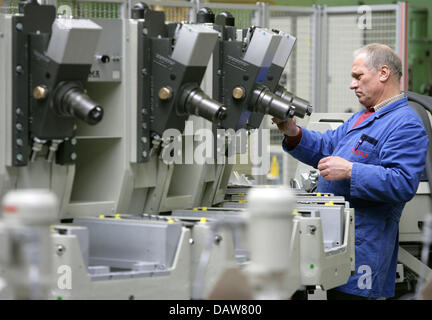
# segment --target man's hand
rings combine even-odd
[[[337,180],[350,179],[351,175],[352,167],[353,163],[343,158],[336,156],[330,156],[321,159],[318,164],[318,168],[322,177],[326,180]]]
[[[288,119],[284,121],[273,117],[272,120],[278,127],[281,132],[287,136],[297,136],[297,133],[298,135],[300,129],[297,127],[295,117],[291,118],[288,118]]]

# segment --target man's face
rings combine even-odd
[[[354,90],[357,97],[360,103],[367,108],[371,107],[377,104],[381,95],[382,91],[383,85],[379,80],[379,72],[373,69],[369,69],[366,64],[366,53],[361,53],[356,56],[353,62],[351,73],[353,79],[350,85],[350,89]]]

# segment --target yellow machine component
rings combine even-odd
[[[273,156],[271,165],[270,166],[270,172],[267,176],[268,179],[275,179],[279,178],[279,165],[277,161],[277,157],[275,156]]]

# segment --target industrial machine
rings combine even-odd
[[[219,130],[249,130],[259,128],[264,114],[281,118],[310,115],[311,107],[307,102],[287,92],[277,85],[296,38],[279,31],[272,31],[257,27],[237,31],[229,14],[224,12],[211,23],[194,23],[166,22],[164,14],[141,3],[134,4],[127,17],[93,18],[56,18],[56,7],[32,2],[21,2],[19,12],[0,14],[0,61],[3,71],[0,85],[1,111],[0,195],[7,194],[3,203],[3,226],[0,231],[5,250],[0,260],[0,275],[8,282],[8,288],[0,292],[0,297],[66,299],[198,299],[210,297],[227,270],[236,270],[252,279],[253,298],[289,298],[300,285],[328,289],[346,282],[354,264],[353,212],[343,200],[299,194],[283,198],[293,191],[274,191],[282,205],[267,214],[268,201],[272,200],[268,192],[251,196],[251,202],[266,204],[249,208],[251,219],[243,217],[244,207],[224,213],[224,199],[232,167],[227,161],[234,138],[218,137],[228,142],[206,158],[224,158],[226,163],[176,164],[176,160],[184,161],[201,146],[193,140],[188,146],[186,139],[196,133],[189,127],[191,123],[209,131],[216,142]],[[258,237],[284,234],[278,246],[283,252],[279,259],[265,261]],[[24,241],[15,235],[26,231],[43,237]],[[210,206],[219,205],[209,217],[204,210],[206,202]],[[231,151],[234,156],[248,149],[245,143]],[[31,278],[34,267],[40,267],[41,278]],[[181,215],[174,211],[190,209],[193,214]],[[252,231],[249,245],[245,232],[248,227]],[[270,253],[275,259],[281,252],[276,249]],[[290,223],[282,224],[275,232],[279,219]],[[285,269],[291,266],[295,272],[287,274]],[[27,256],[29,248],[36,251]],[[261,286],[268,282],[269,290]]]
[[[291,199],[290,212],[293,218],[292,237],[289,241],[290,269],[295,276],[296,282],[292,279],[290,296],[301,287],[306,288],[310,293],[317,289],[326,290],[345,284],[355,268],[354,227],[354,211],[343,197],[337,197],[331,194],[306,193],[302,190],[290,189],[285,194],[285,199]],[[197,208],[193,210],[174,210],[171,216],[192,218],[203,217],[209,220],[222,221],[249,214],[259,208],[270,215],[274,208],[275,213],[281,207],[287,208],[287,206],[278,205],[278,194],[288,188],[280,186],[254,187],[232,186],[227,189],[227,198],[222,207],[205,208]],[[274,231],[275,235],[268,234],[261,229],[261,235],[255,234],[252,239],[246,236],[248,230],[240,229],[235,246],[236,259],[240,266],[248,269],[250,254],[255,250],[256,242],[260,241],[269,251],[268,255],[277,254],[278,250],[269,250],[266,242],[278,237],[277,227],[260,226],[265,229]],[[266,193],[269,201],[262,200],[263,204],[267,206],[267,210],[263,210],[256,202],[254,196],[258,198]],[[287,236],[291,236],[290,230],[286,230]],[[244,240],[249,238],[249,243]]]
[[[295,44],[296,38],[284,32],[275,30],[271,31],[261,28],[254,27],[238,30],[234,25],[236,19],[228,12],[222,12],[215,16],[210,8],[202,8],[197,14],[197,21],[212,27],[221,34],[214,50],[212,61],[209,65],[202,86],[213,98],[224,102],[229,116],[219,124],[222,130],[215,126],[212,127],[214,140],[210,137],[206,137],[206,143],[210,141],[210,149],[215,150],[204,158],[203,163],[183,163],[175,165],[168,192],[160,207],[160,211],[170,211],[179,207],[179,202],[183,203],[183,207],[213,206],[223,201],[226,187],[232,171],[232,165],[241,161],[235,154],[245,157],[247,162],[253,162],[252,171],[258,167],[269,167],[269,161],[266,157],[267,132],[258,130],[265,114],[283,119],[294,116],[302,118],[312,113],[312,107],[308,102],[287,91],[278,83]],[[195,118],[190,127],[210,129],[212,124]],[[185,149],[184,153],[194,155],[198,145],[203,142],[199,140],[191,149]],[[249,150],[258,149],[258,144],[263,152],[261,158]],[[186,186],[184,183],[185,177],[194,177]],[[183,140],[191,139],[191,129]],[[255,143],[257,148],[247,148]]]
[[[78,119],[86,126],[98,124],[103,116],[103,110],[100,104],[93,101],[85,91],[88,76],[95,54],[95,45],[100,37],[101,27],[90,20],[73,20],[65,21],[56,19],[55,7],[41,6],[34,1],[20,6],[20,15],[2,15],[1,23],[2,41],[1,77],[0,94],[3,102],[0,107],[2,115],[0,145],[2,149],[0,161],[0,195],[4,195],[7,190],[18,188],[52,188],[60,199],[62,211],[68,205],[76,156],[76,142]]]

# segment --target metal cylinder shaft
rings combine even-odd
[[[277,118],[283,120],[294,115],[290,104],[286,101],[277,96],[273,93],[267,88],[261,85],[257,84],[254,89],[252,93],[252,97],[250,103],[254,111],[260,112],[264,114],[268,114]]]
[[[91,125],[96,124],[102,120],[103,116],[103,111],[102,107],[93,101],[91,99],[84,91],[80,85],[72,82],[73,83],[66,83],[59,85],[59,87],[56,91],[54,102],[54,107],[58,113],[62,115],[75,117]]]
[[[298,117],[302,118],[306,115],[310,116],[312,112],[312,107],[309,103],[309,102],[303,99],[296,96],[288,91],[284,88],[281,86],[279,84],[275,92],[275,95],[288,102],[294,109],[294,115]]]
[[[212,99],[206,94],[197,86],[188,86],[183,89],[182,97],[180,104],[180,108],[184,110],[188,114],[200,116],[212,122],[217,122],[225,119],[227,115],[225,107],[221,103],[217,101]]]

